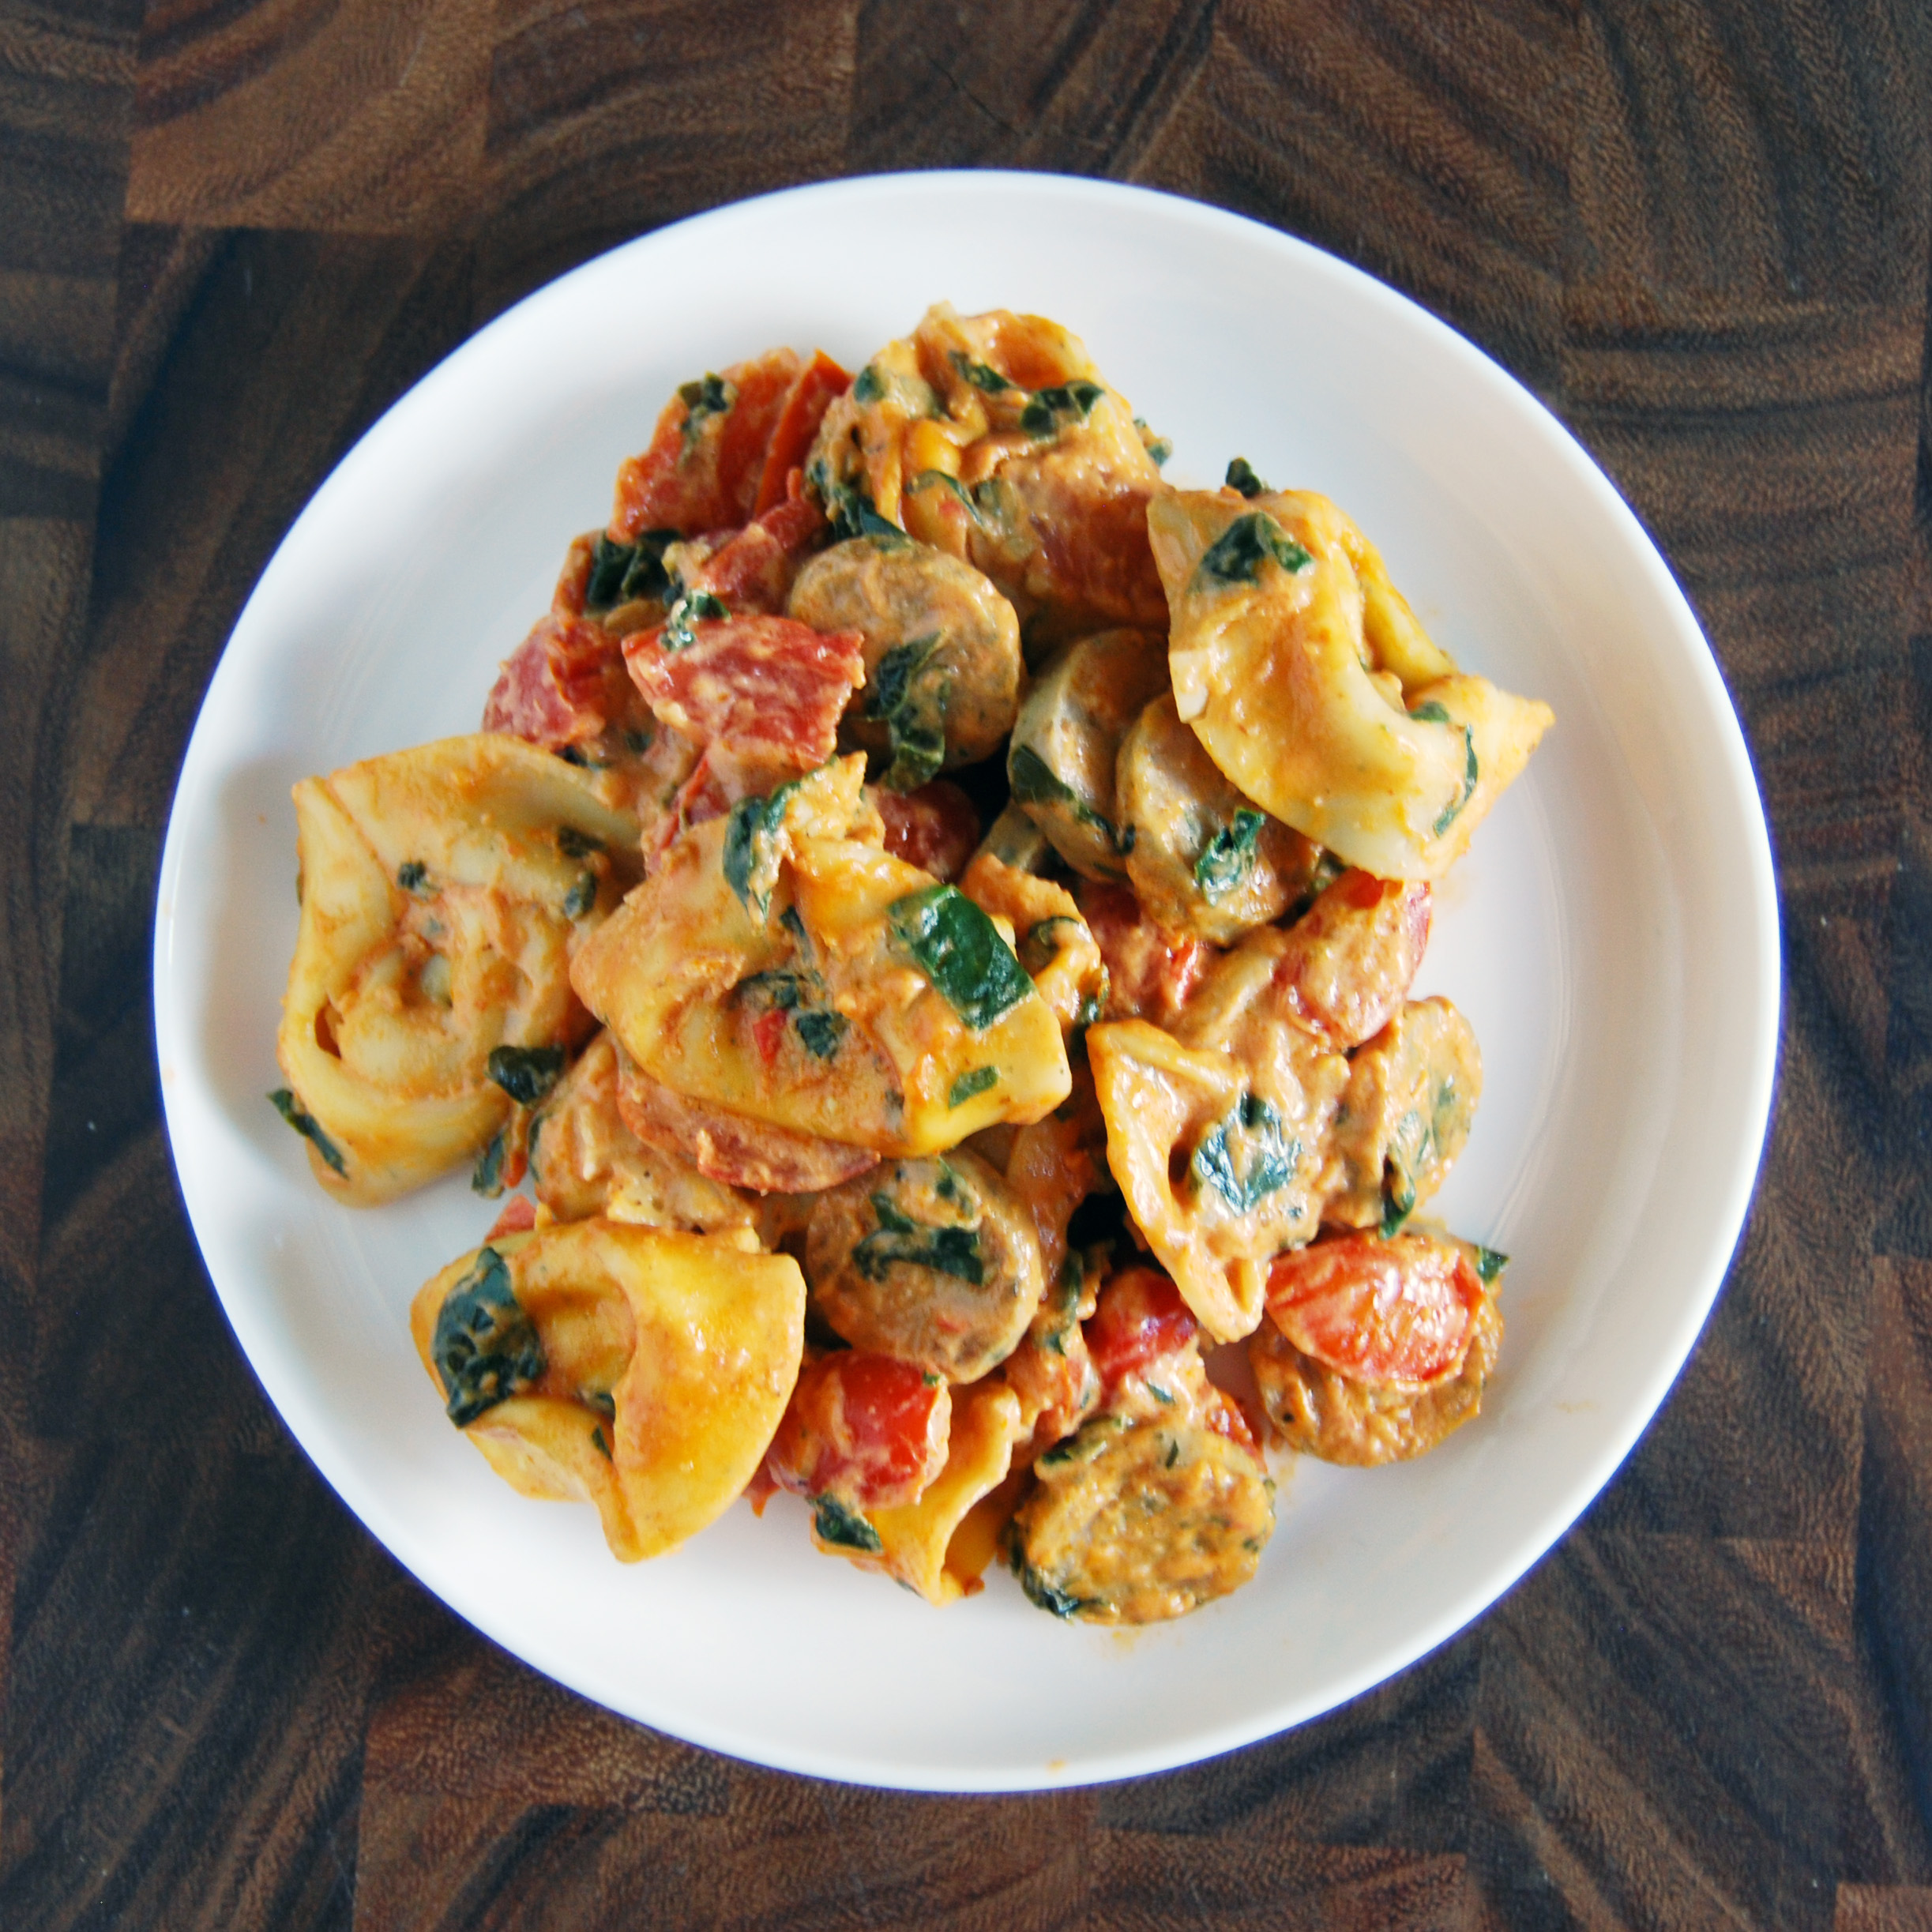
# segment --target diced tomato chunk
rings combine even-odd
[[[1204,1407],[1204,1419],[1208,1428],[1247,1449],[1258,1461],[1265,1463],[1252,1424],[1240,1402],[1226,1390],[1210,1384]]]
[[[790,1015],[783,1010],[775,1008],[760,1017],[753,1027],[753,1033],[762,1063],[769,1068],[774,1062],[782,1046]]]
[[[1108,1018],[1141,1017],[1163,1027],[1172,1025],[1220,951],[1193,934],[1164,933],[1145,911],[1130,889],[1082,880],[1077,890],[1077,900],[1103,955],[1109,975]]]
[[[1352,868],[1325,889],[1287,934],[1288,944],[1274,974],[1289,1017],[1336,1049],[1347,1051],[1378,1033],[1400,1008],[1426,951],[1431,921],[1431,888],[1426,882],[1385,880]]]
[[[823,763],[834,751],[839,718],[851,694],[866,682],[862,636],[856,631],[826,634],[786,618],[753,614],[699,621],[692,626],[694,641],[678,651],[666,650],[659,630],[635,633],[624,641],[622,651],[632,678],[659,719],[703,742],[726,739],[735,751],[780,754],[801,771]]]
[[[818,506],[801,495],[782,499],[740,531],[729,536],[693,575],[687,587],[716,595],[735,612],[782,615],[792,581],[806,555],[814,548],[827,524]]]
[[[1085,1338],[1096,1369],[1109,1396],[1128,1375],[1144,1375],[1150,1366],[1186,1348],[1194,1340],[1199,1325],[1170,1278],[1152,1268],[1134,1265],[1115,1274],[1102,1290],[1094,1315],[1084,1325]]]
[[[513,1195],[508,1199],[484,1238],[487,1242],[502,1236],[528,1231],[536,1226],[536,1204],[528,1196]]]
[[[503,664],[485,705],[482,729],[517,736],[548,750],[584,742],[603,730],[621,696],[621,686],[614,690],[611,678],[621,663],[619,642],[595,622],[551,613],[539,619],[517,650]]]
[[[964,790],[949,781],[939,779],[904,795],[881,787],[870,795],[885,824],[885,847],[888,851],[949,883],[957,881],[979,840],[981,829],[978,813]]]
[[[1302,1353],[1356,1381],[1423,1385],[1441,1379],[1460,1369],[1484,1292],[1472,1265],[1457,1246],[1424,1232],[1410,1231],[1386,1240],[1372,1231],[1328,1239],[1277,1257],[1271,1266],[1266,1292],[1267,1312],[1285,1338]]]
[[[852,377],[821,350],[799,374],[788,392],[766,451],[754,510],[760,514],[787,495],[791,472],[802,464],[830,403],[851,387]]]
[[[778,1487],[811,1499],[829,1497],[859,1510],[912,1503],[945,1467],[951,1412],[950,1385],[895,1358],[853,1349],[826,1355],[804,1366],[766,1456],[765,1467]]]
[[[646,528],[675,528],[688,536],[712,528],[739,528],[750,520],[758,498],[767,449],[800,370],[800,358],[787,348],[728,367],[720,372],[721,391],[709,382],[684,385],[700,398],[695,405],[681,389],[660,412],[649,447],[620,466],[609,533],[612,541],[629,543]],[[725,406],[707,409],[701,391],[710,385]]]

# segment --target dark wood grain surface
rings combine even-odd
[[[1932,18],[1913,0],[0,0],[0,1926],[209,1928],[744,1926],[1932,1928],[1932,622],[1926,292],[1932,246]],[[820,1784],[731,1763],[610,1717],[506,1659],[423,1592],[345,1513],[269,1411],[220,1315],[182,1214],[160,1122],[146,979],[154,878],[174,778],[203,690],[245,595],[308,494],[389,402],[508,302],[615,240],[753,191],[850,173],[941,164],[1022,165],[1148,182],[1240,210],[1329,248],[1411,294],[1494,353],[1576,429],[1654,532],[1705,622],[1739,709],[1770,809],[1787,949],[1780,1100],[1753,1211],[1723,1299],[1678,1388],[1625,1470],[1554,1553],[1479,1622],[1401,1678],[1301,1731],[1189,1771],[1092,1791],[990,1801],[923,1799]]]

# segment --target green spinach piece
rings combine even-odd
[[[1238,1215],[1251,1213],[1263,1200],[1291,1182],[1302,1152],[1299,1141],[1284,1138],[1281,1119],[1276,1110],[1264,1098],[1250,1091],[1201,1139],[1190,1161],[1190,1173],[1197,1190],[1211,1186]]]
[[[397,876],[399,887],[412,896],[430,896],[427,868],[423,862],[412,859],[405,861],[399,866]]]
[[[579,1389],[578,1399],[601,1415],[606,1420],[615,1421],[615,1405],[614,1393],[593,1389]]]
[[[814,1528],[821,1540],[836,1547],[878,1554],[883,1549],[878,1533],[863,1514],[833,1496],[821,1495],[812,1499],[814,1513]]]
[[[1441,1148],[1461,1112],[1461,1097],[1453,1074],[1436,1086],[1427,1112],[1411,1108],[1397,1120],[1385,1154],[1382,1189],[1384,1208],[1380,1231],[1386,1239],[1397,1231],[1416,1205],[1418,1193],[1415,1179],[1431,1160],[1439,1159]]]
[[[682,456],[688,457],[709,417],[728,413],[737,399],[735,386],[716,374],[709,372],[701,378],[680,385],[677,395],[686,406],[687,414],[682,429]]]
[[[663,597],[670,589],[670,577],[663,561],[666,549],[680,539],[676,530],[660,528],[644,532],[632,543],[617,543],[600,533],[596,538],[585,590],[584,607],[587,614],[600,613],[637,600]]]
[[[591,1439],[593,1445],[607,1460],[614,1460],[611,1447],[605,1436],[603,1425],[600,1423],[593,1426]]]
[[[601,841],[569,825],[564,825],[558,828],[556,836],[558,848],[564,856],[572,859],[583,859],[603,851],[605,848]]]
[[[957,1108],[971,1099],[996,1085],[998,1077],[997,1069],[990,1066],[984,1066],[968,1070],[956,1077],[949,1091],[948,1108]]]
[[[963,351],[950,351],[950,359],[963,379],[983,393],[990,395],[1000,394],[1017,387],[1011,381],[987,363],[972,358]]]
[[[1084,420],[1104,393],[1101,386],[1089,381],[1080,380],[1067,385],[1053,385],[1034,392],[1020,415],[1020,427],[1038,438],[1057,434],[1066,422]]]
[[[581,873],[563,901],[562,910],[566,918],[574,920],[582,918],[595,907],[598,893],[599,879],[595,871],[587,870]]]
[[[1157,468],[1163,467],[1172,455],[1172,445],[1171,440],[1156,434],[1144,419],[1136,416],[1132,421],[1150,458]]]
[[[1228,463],[1224,479],[1225,485],[1235,490],[1244,498],[1251,499],[1261,494],[1268,493],[1269,487],[1259,476],[1245,457],[1238,456]]]
[[[755,918],[762,922],[769,914],[770,898],[776,882],[780,857],[778,842],[788,802],[799,781],[793,779],[767,794],[741,799],[731,808],[721,860],[724,878],[739,898]]]
[[[1012,1552],[1011,1566],[1024,1594],[1032,1603],[1062,1619],[1072,1618],[1084,1611],[1099,1607],[1099,1598],[1081,1598],[1051,1583],[1027,1561],[1017,1543]]]
[[[659,635],[659,642],[666,652],[676,652],[691,647],[697,641],[693,625],[700,621],[722,619],[730,615],[727,606],[713,594],[701,590],[683,592],[671,605]]]
[[[1224,584],[1258,583],[1261,564],[1270,558],[1287,573],[1296,573],[1312,563],[1311,554],[1267,513],[1257,511],[1237,518],[1202,555],[1197,574]]]
[[[792,1021],[805,1047],[814,1058],[826,1061],[835,1056],[850,1024],[844,1016],[829,1010],[811,1009],[798,1013]]]
[[[977,1229],[954,1226],[934,1228],[901,1213],[884,1193],[874,1193],[871,1203],[879,1227],[853,1245],[851,1261],[864,1279],[883,1282],[891,1266],[900,1263],[922,1267],[979,1286],[984,1280],[984,1266]]]
[[[1231,824],[1217,830],[1205,844],[1195,865],[1193,875],[1197,885],[1210,903],[1219,903],[1235,893],[1246,884],[1255,862],[1257,838],[1266,821],[1265,814],[1244,807],[1237,809]]]
[[[885,383],[875,366],[869,362],[859,372],[852,385],[851,394],[854,400],[861,404],[870,404],[882,400],[885,393]]]
[[[1080,820],[1102,833],[1116,848],[1123,852],[1131,849],[1131,839],[1123,846],[1121,835],[1108,818],[1086,803],[1070,786],[1062,780],[1030,746],[1017,745],[1010,750],[1007,767],[1011,796],[1021,803],[1057,804],[1069,806]]]
[[[910,541],[904,531],[878,513],[869,494],[859,485],[835,479],[823,457],[808,466],[806,480],[822,503],[835,543],[865,537],[896,548]]]
[[[324,1162],[340,1176],[346,1178],[346,1164],[344,1156],[312,1115],[300,1107],[291,1089],[283,1088],[271,1092],[267,1097],[289,1126],[310,1141]]]
[[[880,660],[873,675],[873,690],[865,705],[865,716],[887,724],[892,760],[878,781],[889,789],[903,793],[917,789],[938,773],[945,754],[944,717],[952,682],[945,665],[934,665],[932,675],[922,675],[942,643],[942,633],[934,632],[891,648]]]
[[[1509,1256],[1479,1244],[1472,1244],[1475,1249],[1475,1269],[1479,1279],[1487,1285],[1498,1278],[1509,1264]]]
[[[1479,761],[1470,726],[1460,724],[1465,739],[1465,765],[1463,792],[1441,813],[1431,829],[1432,836],[1441,836],[1466,806],[1479,782]],[[1441,724],[1456,724],[1443,705],[1433,699],[1417,707],[1408,714],[1417,720]]]
[[[893,938],[968,1026],[976,1032],[987,1028],[1035,990],[1032,982],[990,917],[975,903],[950,885],[937,885],[905,896],[887,908],[887,923]]]
[[[501,1128],[481,1152],[473,1167],[470,1184],[474,1193],[487,1198],[495,1198],[503,1192],[502,1170],[507,1148],[507,1132]]]
[[[516,1102],[527,1107],[534,1106],[549,1093],[562,1073],[566,1057],[563,1047],[501,1046],[491,1051],[487,1063],[488,1077]]]
[[[447,1396],[446,1411],[457,1426],[464,1426],[489,1408],[533,1385],[546,1372],[546,1357],[535,1327],[514,1296],[506,1264],[493,1247],[483,1246],[468,1272],[450,1290],[438,1313],[430,1352]]]

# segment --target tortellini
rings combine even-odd
[[[1327,498],[1309,492],[1239,495],[1235,491],[1168,493],[1149,506],[1148,528],[1171,607],[1170,667],[1178,712],[1231,784],[1267,811],[1354,864],[1385,878],[1439,878],[1463,853],[1478,823],[1520,772],[1554,716],[1547,705],[1511,695],[1457,668],[1423,633],[1360,531]]]
[[[423,1360],[455,1422],[511,1485],[526,1495],[593,1502],[614,1554],[633,1562],[673,1549],[712,1521],[740,1494],[758,1467],[797,1378],[803,1350],[804,1280],[791,1257],[761,1254],[750,1231],[701,1236],[594,1219],[502,1237],[441,1270],[415,1297],[412,1329]]]
[[[562,1068],[564,1049],[588,1028],[569,985],[569,959],[578,940],[613,904],[639,839],[636,819],[617,806],[600,776],[508,736],[489,734],[449,739],[370,760],[295,787],[302,916],[276,1046],[288,1089],[277,1103],[307,1137],[316,1178],[339,1199],[360,1206],[386,1201],[479,1152],[507,1120],[515,1089]]]

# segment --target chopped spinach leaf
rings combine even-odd
[[[1050,386],[1035,392],[1020,415],[1020,427],[1033,436],[1043,438],[1058,434],[1065,422],[1084,420],[1104,393],[1100,385],[1082,379],[1067,385]]]
[[[845,1017],[829,1010],[812,1009],[798,1013],[793,1020],[802,1043],[814,1057],[825,1061],[835,1056],[849,1024]]]
[[[493,1199],[503,1192],[502,1171],[507,1146],[506,1130],[500,1129],[484,1148],[474,1165],[470,1182],[473,1193]]]
[[[449,1291],[438,1313],[430,1351],[446,1395],[446,1411],[457,1426],[464,1426],[494,1405],[532,1386],[545,1374],[546,1356],[535,1328],[514,1296],[506,1264],[493,1247],[483,1246],[469,1272]]]
[[[1132,421],[1150,458],[1157,468],[1162,467],[1172,456],[1172,445],[1171,440],[1156,434],[1144,419],[1135,417]]]
[[[778,836],[783,828],[786,809],[799,780],[793,780],[766,794],[739,800],[729,814],[721,862],[724,878],[742,903],[761,921],[767,916],[780,863]]]
[[[1479,1244],[1472,1244],[1475,1249],[1475,1269],[1480,1280],[1487,1284],[1498,1279],[1509,1264],[1509,1256]]]
[[[878,513],[869,494],[858,484],[845,483],[833,476],[824,458],[814,461],[807,469],[807,482],[821,498],[835,541],[846,541],[865,536],[895,547],[908,541],[904,531]]]
[[[900,1212],[885,1193],[875,1192],[870,1201],[879,1227],[852,1246],[851,1259],[861,1275],[869,1281],[884,1281],[891,1266],[900,1264],[927,1268],[978,1286],[984,1280],[984,1268],[977,1228],[957,1227],[931,1227]]]
[[[874,1554],[881,1553],[883,1546],[878,1533],[863,1514],[832,1496],[822,1495],[813,1499],[815,1530],[821,1540],[833,1546]]]
[[[864,706],[866,717],[886,723],[892,757],[878,782],[896,792],[916,790],[936,775],[943,763],[945,750],[944,719],[951,686],[949,670],[942,664],[934,664],[931,675],[923,675],[942,642],[942,633],[936,631],[891,648],[881,659],[873,674],[873,690]]]
[[[795,907],[787,907],[780,915],[780,925],[794,938],[801,958],[809,964],[813,958],[813,948],[801,915]]]
[[[501,1046],[491,1050],[487,1062],[488,1077],[520,1105],[533,1106],[543,1098],[555,1084],[563,1069],[566,1053],[562,1047],[532,1047]]]
[[[1024,1558],[1016,1546],[1011,1563],[1023,1592],[1032,1603],[1062,1619],[1072,1618],[1084,1610],[1098,1607],[1099,1599],[1079,1597],[1047,1581]]]
[[[596,905],[599,886],[598,877],[595,872],[587,870],[581,873],[563,901],[562,910],[566,917],[573,920],[582,918]]]
[[[1131,850],[1131,838],[1123,845],[1121,835],[1107,817],[1086,803],[1070,786],[1062,780],[1030,746],[1014,745],[1010,750],[1007,765],[1011,796],[1021,803],[1058,804],[1069,806],[1080,820],[1101,832],[1119,851]]]
[[[1269,486],[1261,479],[1245,457],[1237,456],[1228,463],[1224,480],[1226,486],[1235,489],[1245,498],[1251,498],[1268,492]]]
[[[887,908],[887,922],[893,936],[967,1026],[978,1032],[989,1027],[1035,990],[1032,982],[988,915],[953,886],[941,884],[905,896]]]
[[[997,1069],[990,1066],[985,1066],[963,1073],[954,1080],[949,1091],[948,1108],[957,1108],[969,1099],[996,1085],[998,1077]]]
[[[1051,915],[1032,925],[1021,938],[1018,955],[1028,975],[1036,977],[1052,963],[1064,947],[1074,943],[1082,923],[1072,915]]]
[[[1267,1197],[1291,1182],[1302,1153],[1299,1141],[1284,1139],[1280,1114],[1265,1099],[1250,1091],[1202,1137],[1190,1160],[1190,1173],[1197,1190],[1211,1186],[1238,1215],[1248,1215]]]
[[[922,471],[905,487],[908,494],[917,494],[933,487],[942,487],[951,491],[975,521],[985,527],[983,506],[974,491],[970,491],[958,478],[938,468]]]
[[[671,605],[659,635],[660,644],[667,652],[676,652],[689,648],[697,641],[693,626],[697,621],[723,619],[731,615],[726,604],[712,593],[700,590],[683,592]]]
[[[571,825],[565,825],[558,828],[556,836],[559,851],[568,859],[583,859],[605,850],[603,842]]]
[[[1466,806],[1475,789],[1479,778],[1479,761],[1471,727],[1460,724],[1465,742],[1465,765],[1463,789],[1459,796],[1446,806],[1431,827],[1431,836],[1441,836]],[[1441,703],[1431,700],[1417,707],[1408,714],[1419,720],[1441,724],[1457,724]]]
[[[1265,560],[1272,559],[1284,570],[1293,574],[1310,566],[1312,555],[1269,513],[1256,511],[1236,519],[1201,556],[1197,574],[1226,584],[1258,582],[1261,567]]]
[[[580,1389],[578,1393],[579,1400],[596,1410],[607,1419],[614,1421],[615,1414],[615,1396],[611,1392],[592,1389]]]
[[[851,394],[854,400],[861,404],[870,404],[881,400],[885,393],[884,382],[875,366],[868,363],[859,372],[852,385]]]
[[[397,868],[397,883],[400,889],[414,896],[425,896],[428,881],[427,868],[422,862],[412,859],[405,861]]]
[[[641,729],[626,729],[621,735],[626,750],[633,755],[641,755],[648,750],[655,740],[655,728],[648,727]]]
[[[961,350],[950,351],[950,359],[963,379],[983,393],[990,395],[1000,394],[1017,386],[987,363],[971,358]]]
[[[686,406],[687,415],[682,427],[682,452],[687,458],[702,430],[707,418],[727,413],[735,402],[737,393],[735,385],[715,373],[708,373],[701,379],[681,384],[677,394]]]
[[[346,1163],[342,1154],[312,1115],[299,1106],[292,1090],[285,1088],[275,1090],[267,1096],[290,1127],[310,1141],[321,1159],[337,1175],[346,1177]]]
[[[1244,807],[1237,809],[1231,824],[1216,831],[1205,844],[1193,868],[1196,884],[1210,903],[1220,903],[1244,887],[1254,865],[1258,836],[1267,821],[1264,813]]]
[[[600,1423],[593,1427],[591,1439],[593,1445],[607,1460],[613,1460],[611,1449],[606,1438],[603,1426]]]
[[[737,994],[763,997],[772,1008],[791,1013],[800,1005],[802,995],[799,981],[796,975],[780,970],[753,974],[738,983]]]
[[[630,544],[614,543],[601,533],[596,538],[585,590],[584,608],[588,615],[604,611],[637,600],[664,596],[670,588],[670,578],[663,561],[666,548],[679,539],[677,531],[661,528],[644,532]]]

